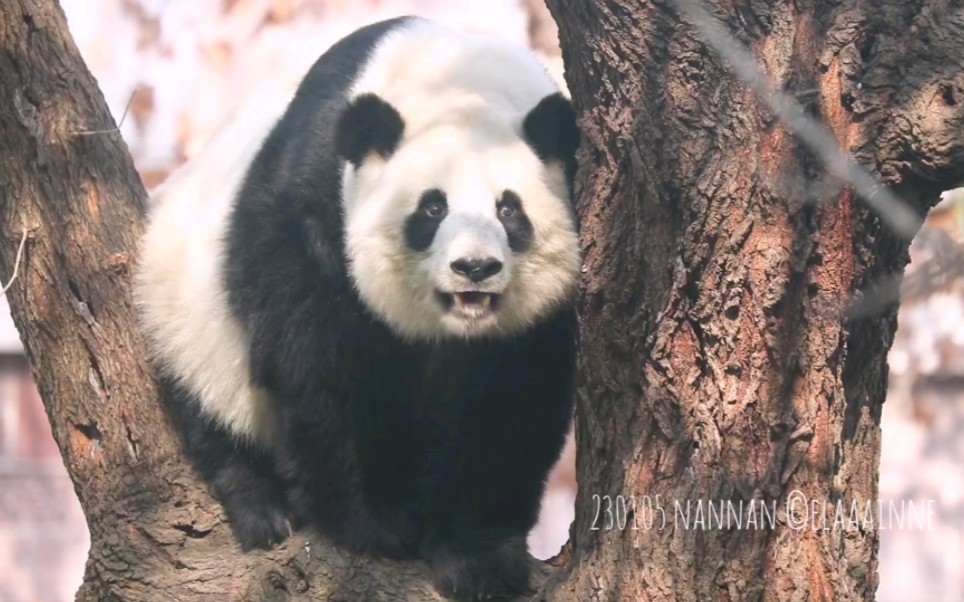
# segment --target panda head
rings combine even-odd
[[[398,334],[412,340],[511,336],[522,332],[566,303],[572,294],[580,265],[578,239],[569,189],[579,135],[570,102],[558,93],[547,96],[526,111],[493,111],[483,101],[432,119],[405,118],[392,104],[368,92],[353,99],[340,115],[335,132],[335,148],[344,161],[343,186],[346,249],[352,280],[364,304]]]

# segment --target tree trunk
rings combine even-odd
[[[834,188],[818,166],[665,3],[553,0],[574,99],[583,118],[584,140],[578,181],[587,270],[582,295],[578,439],[580,493],[570,563],[554,575],[540,598],[553,600],[712,599],[871,599],[876,581],[876,531],[790,529],[784,516],[772,530],[681,529],[672,504],[678,500],[780,500],[794,489],[815,500],[874,499],[879,441],[878,417],[886,383],[885,353],[894,330],[894,304],[881,315],[845,322],[843,307],[853,293],[906,262],[906,243],[890,233],[843,188]],[[23,231],[28,237],[18,279],[8,294],[57,439],[92,531],[90,559],[78,600],[436,600],[422,564],[381,562],[346,555],[314,535],[300,533],[272,552],[240,554],[219,508],[187,466],[160,407],[130,300],[130,269],[143,223],[144,191],[104,102],[71,41],[59,6],[48,0],[0,0],[0,275],[11,275]],[[808,99],[845,146],[921,211],[962,165],[962,18],[935,0],[868,9],[864,3],[739,3],[707,2],[753,48],[776,83]],[[658,495],[667,517],[662,529],[605,528],[606,515],[596,516],[593,496],[635,496],[639,510]]]
[[[835,180],[715,53],[682,12],[695,4],[686,0],[645,2],[548,0],[559,27],[567,78],[583,131],[577,186],[586,267],[579,307],[581,339],[576,430],[579,491],[569,565],[549,578],[546,600],[873,600],[877,581],[877,528],[849,518],[855,500],[863,520],[867,501],[876,500],[881,432],[878,424],[887,384],[886,355],[894,335],[897,302],[890,298],[875,315],[848,318],[847,306],[858,291],[874,295],[875,284],[903,271],[909,245],[857,200],[851,186]],[[703,0],[702,4],[747,46],[770,80],[827,125],[841,145],[921,214],[964,174],[964,16],[959,2],[753,1]],[[838,501],[848,521],[835,524]]]

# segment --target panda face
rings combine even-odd
[[[346,245],[352,279],[365,305],[401,336],[415,340],[436,340],[448,337],[466,338],[516,335],[566,302],[574,289],[580,261],[577,236],[562,162],[543,161],[523,136],[520,123],[479,122],[467,118],[409,134],[396,144],[380,144],[391,153],[369,152],[356,164],[347,164],[344,177]]]

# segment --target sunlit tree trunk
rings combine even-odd
[[[850,189],[833,181],[665,3],[555,0],[549,4],[559,22],[569,81],[585,134],[577,185],[587,268],[579,303],[581,338],[578,433],[580,494],[572,546],[539,598],[553,600],[873,599],[876,531],[790,529],[784,516],[773,530],[680,529],[673,504],[690,500],[777,500],[798,489],[810,500],[873,499],[876,489],[880,410],[886,383],[885,353],[893,331],[894,303],[878,314],[847,321],[843,312],[854,292],[903,267],[907,246],[856,201]],[[350,557],[310,534],[297,533],[285,546],[268,553],[240,554],[218,506],[187,467],[159,404],[130,301],[130,272],[143,223],[144,191],[98,89],[70,39],[61,10],[51,0],[0,0],[0,276],[12,273],[24,231],[27,242],[9,299],[59,444],[91,529],[91,550],[81,600],[436,600],[421,563],[386,563]],[[770,77],[826,121],[847,149],[921,211],[962,167],[962,11],[936,1],[867,8],[865,3],[735,3],[707,2],[753,50]],[[603,495],[618,506],[618,496],[663,506],[667,522],[647,529],[607,528]]]
[[[887,383],[886,354],[895,331],[896,299],[883,299],[876,313],[848,318],[848,306],[856,294],[875,295],[875,283],[902,272],[909,244],[863,206],[847,183],[834,179],[713,51],[687,17],[690,1],[548,1],[559,26],[568,83],[584,130],[577,189],[586,271],[579,305],[581,341],[576,434],[579,491],[569,566],[552,577],[546,600],[873,600],[877,581],[877,528],[834,524],[836,507],[876,500],[881,435],[879,421]],[[964,12],[944,2],[755,2],[707,0],[700,3],[745,45],[771,81],[829,127],[839,143],[921,214],[964,173]],[[711,519],[709,501],[728,510],[743,501],[743,529],[726,528]],[[762,524],[746,524],[751,513]]]

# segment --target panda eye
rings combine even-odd
[[[504,204],[499,207],[498,212],[499,217],[503,219],[509,219],[515,217],[518,211],[514,205],[508,204]]]
[[[446,212],[446,208],[444,204],[436,201],[432,201],[425,204],[422,209],[423,213],[429,217],[435,219],[443,217]]]

